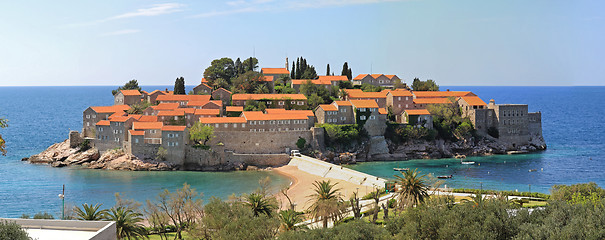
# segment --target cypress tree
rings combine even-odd
[[[184,95],[185,93],[185,89],[184,78],[182,77],[175,79],[174,92],[174,94],[177,95]]]
[[[348,64],[346,61],[343,65],[343,67],[341,73],[342,76],[348,76]]]
[[[295,73],[295,63],[293,60],[292,65],[292,69],[290,74],[290,78],[293,79],[295,79],[296,74]]]
[[[327,66],[326,76],[330,76],[330,66],[328,63]]]
[[[301,62],[300,58],[297,58],[296,67],[296,74],[295,79],[300,79],[301,75],[302,75]]]

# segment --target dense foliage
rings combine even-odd
[[[341,76],[347,76],[348,80],[351,80],[352,78],[352,71],[350,67],[348,66],[348,62],[345,62],[343,65],[342,71],[341,72]]]
[[[112,90],[112,95],[116,95],[120,90],[136,90],[141,91],[141,89],[138,84],[138,81],[135,79],[128,81],[124,86],[123,86],[116,89],[117,90]]]
[[[385,132],[385,137],[396,143],[406,142],[412,140],[425,140],[430,141],[434,140],[437,135],[437,130],[433,129],[429,129],[422,127],[414,127],[410,125],[405,124],[387,123],[387,129]]]
[[[317,78],[317,74],[315,69],[313,65],[308,64],[306,59],[302,57],[298,57],[300,58],[297,58],[296,63],[293,62],[290,78],[293,79],[315,79]]]
[[[175,80],[174,90],[173,94],[178,95],[182,95],[186,94],[185,89],[185,82],[183,77],[180,77]]]
[[[343,125],[331,124],[318,124],[317,127],[324,128],[326,134],[325,136],[326,144],[329,146],[348,146],[352,143],[357,142],[362,139],[362,132],[356,124],[347,124]]]
[[[436,82],[432,80],[422,81],[417,78],[414,78],[412,85],[412,89],[415,91],[439,91],[439,87],[436,83]]]
[[[213,137],[214,139],[214,128],[211,126],[205,126],[207,125],[200,123],[202,122],[197,122],[190,128],[189,132],[190,140],[194,141],[196,144],[207,145],[208,141],[212,140]]]
[[[460,109],[457,105],[452,103],[453,104],[432,104],[427,106],[427,109],[431,114],[433,118],[433,127],[437,130],[439,138],[447,140],[460,140],[467,139],[475,135],[475,131],[471,121],[468,117],[463,117]],[[454,98],[449,100],[453,102]]]
[[[328,90],[323,86],[317,85],[312,83],[311,81],[308,81],[300,86],[300,93],[307,97],[307,101],[308,109],[315,109],[318,105],[326,103],[326,104],[330,103],[334,100],[338,99],[340,93],[338,87],[332,85]]]
[[[29,237],[27,232],[19,225],[14,222],[0,220],[0,239],[21,240],[28,240],[33,239]]]

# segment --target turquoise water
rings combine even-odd
[[[548,193],[551,186],[555,184],[571,184],[593,181],[605,188],[605,157],[601,154],[605,149],[605,127],[603,97],[605,93],[605,87],[447,87],[452,90],[471,90],[486,102],[493,98],[498,103],[528,103],[530,111],[542,111],[543,136],[548,146],[547,150],[539,153],[518,155],[505,155],[478,157],[470,157],[466,160],[478,162],[471,166],[460,164],[460,160],[450,159],[398,161],[394,162],[372,162],[349,166],[353,169],[382,177],[393,178],[395,167],[418,168],[423,174],[446,175],[454,174],[454,178],[445,180],[448,187],[463,188],[476,188],[508,190],[530,191]],[[529,172],[530,169],[537,169],[537,172]]]
[[[9,127],[0,131],[7,143],[8,155],[0,157],[0,217],[18,217],[25,213],[32,215],[41,211],[46,211],[56,216],[60,216],[61,202],[58,196],[62,189],[62,185],[66,184],[66,205],[78,205],[84,203],[103,203],[106,208],[114,205],[114,192],[120,192],[127,198],[143,201],[154,198],[164,189],[174,190],[181,187],[186,182],[199,192],[203,192],[205,199],[215,196],[225,199],[232,194],[239,194],[253,191],[259,187],[258,181],[268,176],[272,179],[272,186],[274,190],[290,182],[288,178],[269,172],[137,172],[96,170],[73,168],[54,168],[44,165],[35,165],[20,161],[20,159],[40,152],[52,144],[66,139],[69,129],[81,130],[82,111],[89,106],[112,105],[111,89],[115,87],[0,87],[0,117],[9,119]],[[161,87],[145,87],[144,90],[165,89]]]
[[[155,198],[162,189],[174,190],[186,182],[204,194],[205,198],[212,196],[226,198],[230,195],[253,191],[258,187],[258,180],[267,176],[271,177],[274,188],[289,183],[288,179],[270,172],[129,172],[94,170],[71,168],[55,168],[24,163],[20,159],[40,152],[52,144],[64,140],[70,129],[81,130],[82,110],[92,105],[111,105],[113,100],[110,91],[116,87],[0,87],[0,116],[9,119],[10,126],[0,132],[7,141],[8,155],[0,157],[0,217],[17,217],[24,213],[33,214],[40,211],[46,211],[58,217],[61,203],[58,197],[62,184],[66,184],[66,202],[71,204],[92,203],[102,203],[107,207],[114,205],[114,192],[122,192],[126,197],[141,201]],[[382,177],[390,177],[394,174],[393,167],[404,167],[417,168],[423,172],[438,175],[454,174],[454,178],[446,180],[447,187],[465,187],[497,189],[527,191],[530,186],[532,191],[547,192],[552,184],[568,184],[592,181],[605,187],[605,159],[602,154],[605,149],[605,123],[603,119],[605,87],[448,87],[452,90],[471,90],[487,102],[492,97],[499,103],[528,103],[530,111],[542,111],[543,128],[544,136],[549,147],[547,151],[534,154],[503,156],[473,157],[467,159],[480,163],[469,168],[453,159],[366,163],[356,165],[351,168]],[[149,86],[143,90],[163,89],[167,86]],[[538,169],[538,172],[528,172],[529,169]]]

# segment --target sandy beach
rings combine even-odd
[[[336,187],[339,188],[342,198],[346,200],[353,192],[358,191],[360,198],[374,189],[370,187],[356,184],[342,180],[322,177],[310,174],[306,172],[299,170],[298,167],[288,165],[272,169],[277,173],[283,175],[291,179],[291,185],[288,191],[288,195],[295,205],[296,211],[302,211],[306,209],[310,206],[309,198],[308,196],[314,193],[314,188],[313,184],[315,181],[328,180],[337,183]],[[276,197],[281,204],[281,208],[284,209],[288,207],[288,200],[279,192]]]

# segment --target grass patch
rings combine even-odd
[[[148,239],[153,240],[161,240],[160,235],[156,234],[152,234],[147,236],[150,238]],[[189,236],[190,235],[186,232],[182,232],[183,239],[187,240],[191,239],[195,239],[193,237]],[[172,232],[167,234],[169,240],[170,239],[175,239],[176,235],[176,233]]]

